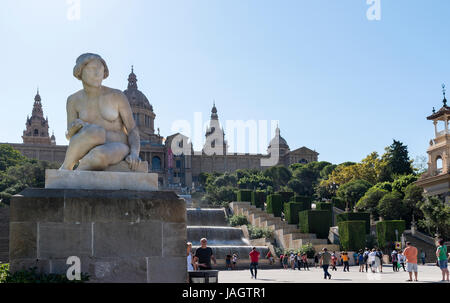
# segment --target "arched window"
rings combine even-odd
[[[161,160],[158,156],[154,156],[152,159],[152,170],[161,170]]]
[[[34,136],[39,136],[39,132],[38,129],[35,129],[34,132]]]
[[[436,159],[436,168],[437,174],[438,174],[442,173],[443,167],[443,161],[441,156],[438,156]]]

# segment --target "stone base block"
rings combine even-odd
[[[177,197],[174,192],[152,191],[143,192],[123,190],[119,191],[95,190],[27,189],[12,198],[10,210],[10,267],[13,272],[36,266],[40,272],[65,274],[70,265],[66,264],[67,258],[74,255],[81,260],[81,272],[89,274],[91,282],[120,282],[124,283],[171,282],[185,283],[187,278],[186,259],[186,212],[185,201]]]
[[[153,191],[158,189],[158,175],[154,173],[117,172],[99,171],[76,171],[48,169],[45,176],[45,188],[52,189],[81,189],[104,190],[124,190],[147,191]]]

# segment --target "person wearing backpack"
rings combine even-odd
[[[394,272],[398,272],[399,268],[398,267],[398,254],[397,250],[394,249],[391,254],[391,257],[393,269]]]
[[[366,246],[364,253],[363,252],[363,256],[365,265],[365,270],[367,274],[368,271],[369,264],[368,259],[370,251]]]
[[[364,268],[366,264],[363,250],[360,250],[358,254],[358,260],[359,268],[359,272],[364,272]]]
[[[382,253],[380,248],[378,248],[376,252],[376,256],[379,260],[378,267],[379,265],[380,271],[382,274],[383,264],[383,253]]]
[[[436,251],[436,255],[438,259],[439,266],[442,272],[442,279],[441,281],[449,281],[448,258],[447,260],[447,248],[444,242],[444,240],[439,240],[439,245]],[[447,276],[447,279],[445,280],[445,276]]]

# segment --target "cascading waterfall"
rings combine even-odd
[[[244,236],[242,230],[239,228],[229,227],[227,224],[225,209],[189,208],[187,210],[187,237],[188,241],[193,243],[194,249],[200,246],[200,239],[204,237],[208,239],[208,246],[212,248],[217,260],[218,259],[225,259],[226,255],[235,253],[242,259],[246,260],[252,247]],[[268,248],[264,246],[258,246],[257,250],[261,253],[261,257],[265,256],[268,252]]]

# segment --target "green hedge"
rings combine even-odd
[[[396,241],[396,237],[395,232],[396,228],[398,231],[398,239],[400,242],[401,236],[405,229],[405,220],[387,220],[385,221],[381,221],[376,224],[376,228],[378,245],[382,248],[388,247],[392,245],[392,243]]]
[[[329,229],[332,224],[332,214],[330,211],[318,210],[306,210],[299,212],[299,228],[301,232],[306,233],[314,233],[318,236],[316,237],[322,239],[327,239],[329,234]]]
[[[300,211],[309,210],[311,205],[306,202],[289,202],[284,204],[284,211],[285,217],[289,224],[298,224],[299,222],[298,214]]]
[[[241,189],[243,190],[238,190],[237,195],[237,201],[240,202],[251,202],[251,198],[252,192],[251,190]]]
[[[266,208],[267,213],[271,213],[275,215],[273,216],[280,217],[281,217],[281,213],[283,208],[282,196],[278,194],[272,194],[267,196],[267,210]]]
[[[336,216],[337,223],[344,221],[365,221],[365,233],[368,234],[370,233],[370,213],[362,212],[352,213],[354,212],[348,212],[346,213],[340,214]]]
[[[316,205],[316,210],[319,210],[332,211],[332,207],[333,207],[332,203],[322,202],[317,202],[315,203]]]
[[[292,200],[290,199],[294,196],[294,192],[290,192],[280,191],[276,193],[282,196],[281,197],[283,204],[288,202]]]
[[[304,205],[302,210],[306,210],[311,209],[311,204],[313,200],[313,198],[312,197],[304,196],[297,196],[297,195],[292,197],[290,202],[302,203]]]
[[[362,220],[357,220],[353,221],[342,221],[338,222],[339,233],[339,237],[341,249],[345,251],[357,251],[365,247],[366,233],[366,221]]]
[[[263,191],[252,191],[251,196],[251,204],[256,206],[256,207],[264,209],[264,204],[266,201],[266,193]]]

